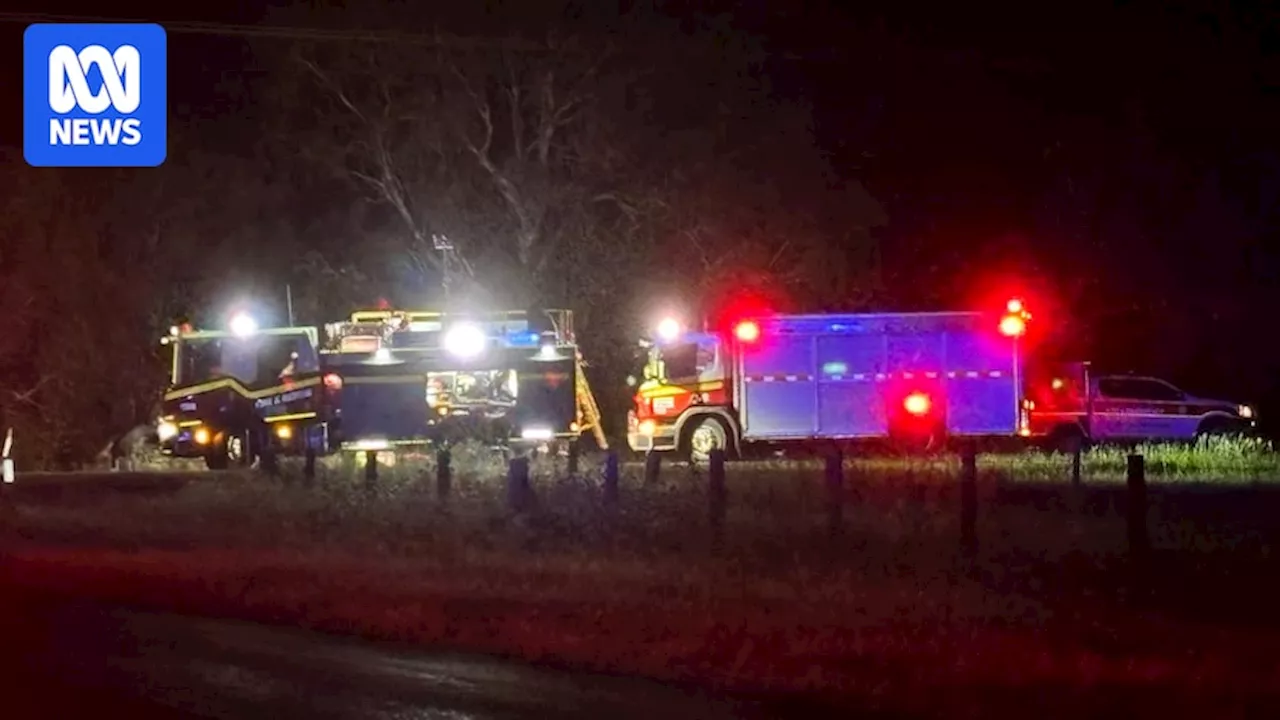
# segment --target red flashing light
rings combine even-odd
[[[1011,314],[1023,314],[1025,307],[1023,301],[1018,298],[1013,298],[1008,301],[1006,306],[1007,308],[1007,312]]]
[[[760,330],[759,326],[755,321],[748,321],[739,322],[735,328],[735,336],[740,342],[751,343],[759,339],[760,334]]]
[[[342,388],[343,382],[340,375],[333,373],[328,373],[323,378],[323,383],[326,389],[333,391],[339,390]]]
[[[1026,333],[1026,324],[1025,320],[1021,315],[1015,314],[1011,314],[1005,316],[1000,323],[999,329],[1002,334],[1009,337],[1018,337]]]
[[[906,411],[910,414],[919,417],[928,414],[931,408],[931,400],[926,394],[917,392],[909,395],[904,399],[903,406]]]

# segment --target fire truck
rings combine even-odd
[[[161,452],[176,458],[203,458],[210,470],[249,466],[266,454],[299,455],[310,450],[319,454],[330,451],[328,431],[333,419],[326,398],[329,387],[323,383],[316,328],[304,327],[259,328],[248,315],[235,315],[228,330],[194,330],[188,325],[176,326],[162,342],[172,347],[172,373],[162,401],[162,414],[156,426]]]
[[[601,448],[608,448],[595,400],[584,372],[584,361],[575,340],[571,310],[509,311],[474,314],[451,314],[431,311],[378,309],[355,312],[347,321],[328,324],[320,354],[324,386],[330,393],[336,433],[333,444],[342,451],[383,452],[466,439],[517,447],[567,446],[589,430]]]
[[[382,453],[472,438],[506,446],[566,446],[588,431],[602,450],[608,448],[596,402],[584,372],[585,363],[575,340],[570,310],[516,311],[469,315],[381,309],[354,312],[347,320],[325,324],[323,340],[315,327],[258,328],[247,316],[236,316],[229,331],[197,331],[176,327],[165,343],[173,345],[173,371],[157,430],[163,452],[173,457],[203,457],[210,469],[250,465],[265,454],[292,455],[350,452]]]
[[[1029,411],[1024,392],[1025,336],[1031,316],[1019,298],[1000,308],[963,312],[797,315],[771,314],[741,318],[721,329],[686,331],[676,321],[664,320],[654,338],[646,339],[647,359],[628,419],[628,443],[635,452],[677,452],[701,461],[717,448],[733,458],[751,445],[788,445],[835,440],[881,440],[916,448],[941,444],[949,438],[1017,438],[1031,435]]]

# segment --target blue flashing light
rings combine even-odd
[[[529,331],[508,333],[506,339],[509,345],[516,347],[537,347],[540,343],[540,337],[537,332]]]

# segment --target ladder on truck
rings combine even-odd
[[[601,422],[601,417],[599,409],[587,379],[584,369],[587,365],[580,351],[575,348],[575,394],[576,398],[579,432],[590,429],[598,446],[602,450],[608,450],[608,443]]]

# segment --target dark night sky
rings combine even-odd
[[[785,92],[809,97],[817,107],[819,140],[841,172],[864,182],[889,213],[890,225],[883,234],[889,291],[896,306],[911,307],[960,303],[981,283],[1016,272],[1049,279],[1045,288],[1079,324],[1080,353],[1167,375],[1198,391],[1280,402],[1279,363],[1269,350],[1272,309],[1280,298],[1272,280],[1279,265],[1275,240],[1280,192],[1280,60],[1273,52],[1280,29],[1273,3],[1067,3],[888,5],[893,11],[838,11],[823,3],[793,3],[732,12],[734,25],[761,34],[767,46],[804,57],[775,61],[774,76]],[[246,60],[242,39],[171,34],[171,96],[176,120],[195,111],[204,115],[215,98],[240,85]],[[7,25],[9,111],[1,130],[18,145],[20,26]],[[171,15],[158,19],[257,22],[264,16],[257,4],[225,4],[216,10]],[[102,15],[99,6],[64,4],[43,12]],[[143,18],[148,10],[117,3],[112,13]],[[247,115],[249,108],[221,100],[223,114]],[[229,124],[227,134],[208,143],[238,142]]]

